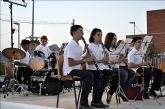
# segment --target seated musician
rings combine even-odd
[[[82,47],[79,43],[79,39],[80,41],[84,33],[83,32],[83,27],[80,25],[72,25],[70,29],[70,33],[72,37],[72,40],[69,42],[64,50],[64,57],[63,72],[64,74],[62,75],[66,75],[77,76],[81,78],[83,83],[82,88],[81,96],[80,100],[80,104],[79,109],[91,109],[91,108],[88,103],[88,96],[92,87],[93,79],[93,73],[90,72],[86,70],[81,70],[81,64],[84,64],[86,62],[93,61],[94,57],[90,56],[91,57],[82,57],[82,52],[83,54]]]
[[[44,53],[45,54],[45,58],[46,60],[51,53],[52,52],[47,45],[48,41],[47,36],[43,35],[42,37],[41,35],[40,41],[40,45],[37,46],[35,50],[38,50]]]
[[[24,40],[21,41],[21,46],[26,55],[25,56],[24,58],[19,61],[15,61],[15,65],[18,65],[17,78],[18,82],[21,83],[21,77],[23,76],[24,77],[24,81],[22,82],[29,84],[30,86],[31,80],[30,76],[31,77],[33,73],[33,72],[32,68],[31,70],[29,66],[30,54],[28,50],[29,50],[29,40],[24,39]]]
[[[133,49],[129,52],[128,57],[128,67],[133,69],[136,70],[137,73],[141,73],[144,74],[144,96],[143,94],[144,99],[149,99],[149,93],[150,93],[151,96],[156,97],[157,97],[157,95],[155,91],[155,90],[159,90],[160,89],[161,79],[161,70],[157,69],[158,68],[145,67],[143,66],[148,66],[150,63],[144,60],[144,56],[142,54],[141,56],[140,50],[139,52],[142,42],[142,38],[140,37],[134,37],[132,41],[133,47]],[[151,86],[151,87],[150,91],[148,92],[148,88],[149,86],[150,80],[152,76],[154,76],[154,80]]]
[[[94,28],[91,33],[89,40],[90,44],[88,46],[89,50],[88,53],[96,58],[95,60],[98,67],[97,69],[96,65],[92,62],[93,63],[88,63],[87,68],[87,69],[92,71],[94,75],[94,80],[93,87],[97,87],[94,89],[93,90],[93,95],[91,105],[92,107],[103,108],[108,107],[108,105],[103,104],[102,100],[102,96],[105,88],[107,84],[109,77],[109,75],[113,75],[112,74],[111,68],[107,67],[109,66],[105,64],[109,63],[107,61],[108,56],[107,58],[106,54],[105,56],[104,49],[101,44],[102,43],[101,39],[102,41],[102,30],[97,28]],[[98,85],[99,84],[101,85]]]
[[[124,64],[123,60],[120,60],[120,56],[119,53],[115,53],[116,49],[116,46],[117,38],[115,33],[111,33],[111,32],[106,35],[104,43],[105,47],[109,53],[109,58],[111,65],[113,71],[116,75],[112,78],[114,81],[111,86],[110,89],[107,94],[107,103],[110,103],[113,93],[116,91],[117,87],[118,79],[117,80],[118,76],[118,70],[120,74],[120,84],[124,92],[124,94],[120,94],[119,96],[124,100],[122,101],[128,101],[127,97],[126,99],[127,93],[127,91],[128,87],[133,80],[134,78],[134,72],[131,72],[120,66],[125,66],[125,62]]]

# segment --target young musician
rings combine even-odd
[[[15,61],[15,65],[18,65],[17,78],[18,82],[21,83],[21,78],[23,73],[24,81],[22,82],[27,83],[30,85],[31,81],[30,76],[32,76],[33,73],[32,68],[31,70],[29,66],[30,54],[28,50],[29,50],[29,40],[25,40],[25,39],[21,41],[21,45],[22,49],[25,53],[26,54],[24,58],[19,61]]]
[[[37,50],[41,51],[45,54],[45,58],[46,60],[51,53],[52,52],[47,45],[48,41],[47,36],[43,35],[42,37],[41,35],[40,41],[40,45],[37,46],[35,50]]]
[[[106,86],[106,84],[109,78],[109,75],[112,75],[112,73],[110,69],[106,64],[108,63],[107,60],[108,57],[105,56],[103,48],[101,44],[99,43],[102,43],[102,30],[97,28],[94,28],[91,33],[89,40],[90,44],[88,46],[89,50],[89,54],[94,56],[97,59],[95,59],[97,66],[98,64],[98,70],[94,63],[88,63],[87,69],[89,70],[93,70],[91,71],[94,72],[94,87],[96,87],[99,89],[94,89],[93,92],[93,98],[91,104],[92,108],[93,107],[105,108],[107,106],[102,103],[102,97],[104,90],[104,89]],[[95,81],[100,81],[99,85],[100,84],[102,84],[98,86],[98,82]]]
[[[144,60],[144,56],[142,54],[141,56],[140,50],[139,52],[141,46],[142,40],[142,38],[140,37],[134,37],[132,41],[133,47],[133,49],[129,52],[128,57],[128,67],[133,69],[136,70],[137,73],[143,73],[144,75],[144,95],[143,95],[145,99],[149,99],[148,87],[149,87],[150,80],[153,74],[154,78],[154,80],[151,87],[150,91],[150,95],[154,96],[152,97],[157,97],[157,95],[155,91],[156,90],[158,91],[160,89],[161,77],[161,70],[160,70],[156,68],[146,67],[142,67],[144,66],[148,66],[149,64],[148,62]]]
[[[129,72],[129,71],[119,67],[125,65],[124,61],[123,63],[124,60],[120,60],[120,56],[122,56],[118,53],[116,53],[116,48],[117,48],[116,46],[117,38],[115,33],[111,33],[111,32],[106,35],[104,43],[105,47],[109,53],[109,58],[112,68],[113,72],[114,70],[116,74],[114,77],[114,78],[118,78],[118,74],[119,72],[120,74],[120,84],[123,90],[125,95],[127,96],[127,91],[129,84],[133,81],[134,77],[134,72]],[[113,93],[116,91],[117,85],[118,84],[114,84],[112,81],[113,86],[112,84],[111,87],[109,91],[108,90],[107,99],[107,103],[110,103]],[[128,101],[122,94],[118,95],[121,96],[123,100],[124,101]],[[117,77],[115,77],[116,75]]]
[[[64,75],[69,75],[81,77],[83,81],[81,97],[80,101],[80,105],[79,109],[91,109],[91,108],[88,103],[88,96],[92,87],[93,77],[93,73],[86,70],[81,70],[81,64],[84,64],[85,62],[89,62],[93,61],[94,57],[92,56],[86,57],[82,57],[82,52],[83,54],[82,47],[79,43],[79,40],[81,40],[84,33],[83,32],[83,27],[80,25],[73,25],[70,29],[70,33],[72,37],[72,39],[67,45],[64,51],[64,60],[63,69]]]

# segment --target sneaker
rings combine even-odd
[[[89,105],[85,106],[81,105],[80,104],[79,109],[92,109]]]
[[[109,106],[102,103],[103,102],[97,103],[95,103],[91,102],[91,107],[98,108],[105,108],[109,107]]]
[[[152,96],[158,98],[158,96],[155,91],[152,91],[151,89],[150,94]]]
[[[144,96],[143,94],[144,99],[149,99],[149,94],[148,93],[144,93]]]

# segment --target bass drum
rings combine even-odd
[[[36,50],[32,52],[30,56],[31,57],[29,63],[30,68],[34,71],[37,71],[43,69],[45,66],[45,57],[44,53],[38,50]]]

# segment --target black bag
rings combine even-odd
[[[58,79],[58,78],[51,77],[47,77],[44,83],[44,88],[42,92],[43,96],[45,94],[51,95],[55,95],[59,94],[62,90],[61,84],[59,80]]]

